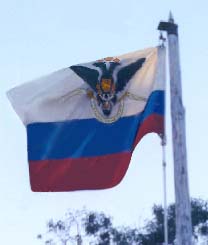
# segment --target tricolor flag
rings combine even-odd
[[[128,168],[134,148],[144,135],[151,132],[162,134],[164,129],[164,103],[165,81],[165,47],[157,47],[134,52],[127,54],[113,57],[109,57],[92,62],[76,65],[60,70],[49,75],[14,88],[8,92],[8,97],[17,113],[25,125],[27,132],[28,156],[31,190],[38,192],[83,190],[109,188],[118,184],[124,176]]]

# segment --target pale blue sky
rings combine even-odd
[[[207,199],[208,195],[207,137],[208,113],[207,109],[208,101],[207,93],[208,87],[207,68],[208,50],[207,46],[208,40],[207,28],[208,20],[207,14],[208,4],[207,0],[189,1],[182,1],[178,0],[170,1],[161,0],[155,1],[122,0],[88,1],[76,1],[62,0],[58,1],[40,0],[9,0],[5,1],[1,0],[0,17],[0,57],[1,119],[0,123],[1,139],[0,143],[1,153],[0,191],[2,196],[0,204],[1,215],[0,224],[1,236],[0,243],[5,245],[16,244],[39,244],[36,238],[36,234],[45,230],[45,222],[51,217],[62,217],[68,208],[86,208],[105,212],[113,216],[116,224],[140,225],[145,218],[150,216],[150,209],[154,203],[162,203],[162,181],[161,150],[159,138],[154,134],[146,136],[136,148],[128,172],[121,184],[111,190],[61,193],[34,193],[30,191],[28,171],[25,128],[11,107],[5,95],[7,90],[24,82],[67,66],[78,63],[95,60],[102,57],[117,55],[144,48],[158,45],[158,37],[157,26],[161,18],[166,21],[170,8],[179,27],[184,103],[186,110],[187,132],[187,141],[190,189],[191,196]],[[167,151],[168,171],[168,203],[174,200],[170,118],[168,107],[167,114],[168,147]]]

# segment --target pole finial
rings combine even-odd
[[[169,19],[167,20],[171,23],[174,23],[174,20],[172,12],[170,10],[169,15]]]
[[[178,28],[177,24],[174,23],[174,19],[171,10],[169,14],[169,18],[168,22],[164,21],[162,21],[159,23],[158,30],[163,31],[165,31],[169,34],[167,35],[173,34],[177,36],[178,35],[178,31],[177,30]]]

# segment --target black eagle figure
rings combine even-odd
[[[116,81],[113,77],[113,73],[116,67],[122,64],[115,62],[107,62],[110,64],[107,66],[106,62],[97,62],[93,63],[93,66],[97,67],[101,70],[101,75],[99,79],[99,73],[96,69],[92,69],[84,66],[76,65],[70,67],[75,73],[87,83],[96,94],[97,101],[102,110],[104,115],[108,117],[111,113],[113,106],[117,101],[117,93],[121,92],[125,87],[129,81],[142,66],[145,61],[145,58],[141,58],[128,65],[123,67],[118,71]]]

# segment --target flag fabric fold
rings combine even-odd
[[[84,190],[110,188],[120,183],[128,168],[134,148],[144,135],[151,132],[162,134],[164,130],[165,77],[165,47],[156,47],[130,53],[125,55],[110,57],[87,63],[73,66],[60,70],[49,75],[24,84],[10,90],[7,95],[13,107],[26,127],[27,133],[28,157],[31,189],[38,192]]]

